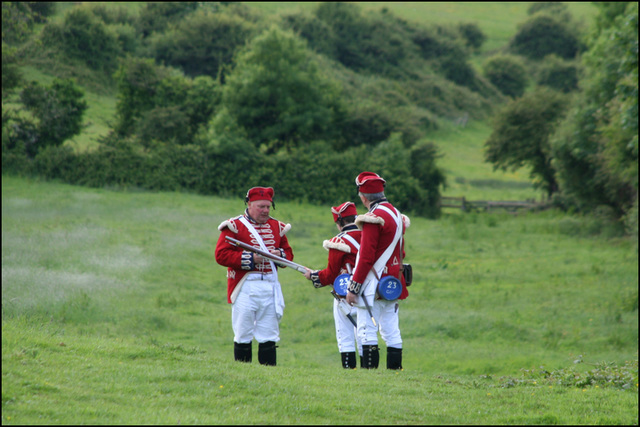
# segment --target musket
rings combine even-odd
[[[337,294],[332,288],[331,293],[338,302],[338,306],[342,313],[350,320],[353,325],[357,328],[357,324],[356,322],[348,311],[344,308],[342,304],[346,304]]]
[[[372,311],[367,299],[363,291],[361,295],[367,310],[370,316],[374,326],[377,327],[377,324],[372,313]],[[347,272],[352,275],[351,270],[352,272],[351,267],[349,263],[346,264]]]
[[[292,268],[304,274],[307,272],[307,268],[301,265],[287,259],[270,253],[258,248],[252,246],[233,238],[229,236],[225,236],[225,239],[232,245],[240,247],[244,249],[258,254],[265,258],[269,259],[281,266],[288,267]]]

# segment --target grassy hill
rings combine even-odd
[[[443,156],[439,162],[447,174],[448,185],[443,194],[447,196],[464,196],[468,199],[509,200],[542,199],[543,192],[536,190],[530,185],[529,172],[526,168],[513,172],[493,171],[492,166],[483,161],[483,143],[490,135],[491,129],[488,123],[471,121],[466,127],[459,127],[447,122],[442,122],[439,129],[428,133],[425,137],[436,144]],[[527,18],[528,3],[448,3],[444,2],[426,3],[390,3],[360,2],[360,6],[365,10],[378,10],[384,6],[401,18],[420,23],[454,24],[461,22],[476,22],[488,38],[480,51],[471,60],[477,69],[487,57],[503,48],[516,31],[518,24]],[[114,122],[116,101],[114,88],[106,92],[87,86],[85,92],[89,107],[85,115],[85,127],[82,133],[65,143],[79,150],[89,150],[97,147],[99,138],[106,135]],[[299,10],[312,10],[318,2],[247,2],[250,6],[268,14],[277,15]],[[587,2],[570,2],[567,6],[575,19],[587,26],[595,13],[595,6]],[[47,67],[38,68],[32,65],[23,68],[26,80],[36,80],[47,83],[53,78]],[[114,7],[124,7],[131,13],[136,14],[142,2],[110,2]],[[54,20],[59,18],[74,4],[61,2]]]

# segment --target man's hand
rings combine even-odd
[[[307,268],[305,273],[304,274],[305,278],[309,280],[311,280],[311,276],[312,270],[311,270]]]
[[[346,297],[346,301],[348,304],[352,306],[357,303],[358,297],[356,294],[350,291],[348,291]]]

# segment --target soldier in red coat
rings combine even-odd
[[[408,218],[400,213],[386,198],[384,192],[385,180],[373,172],[362,172],[356,179],[360,199],[368,210],[366,214],[357,216],[356,223],[362,231],[361,245],[347,296],[347,302],[358,307],[357,333],[362,345],[363,368],[377,368],[379,363],[379,354],[377,333],[379,328],[380,334],[387,346],[387,369],[402,369],[402,340],[399,327],[398,314],[399,305],[397,300],[402,300],[409,296],[401,269],[405,253],[403,236],[410,223]],[[396,299],[390,300],[382,298],[379,291],[379,284],[389,283],[385,278],[394,278],[402,289]]]
[[[222,222],[218,228],[221,232],[215,249],[215,260],[219,264],[227,267],[227,300],[232,306],[232,324],[234,335],[234,357],[236,361],[252,362],[252,340],[255,338],[259,345],[258,354],[259,364],[276,366],[276,344],[279,340],[279,324],[284,308],[284,301],[278,277],[277,267],[272,261],[252,252],[230,244],[224,237],[229,236],[255,247],[293,261],[293,252],[285,235],[291,226],[271,217],[270,210],[273,205],[273,188],[255,187],[248,190],[245,200],[247,207],[243,215]]]
[[[331,239],[323,241],[323,247],[329,252],[327,267],[321,270],[308,270],[304,277],[312,281],[314,287],[319,288],[333,284],[337,277],[342,274],[349,273],[355,262],[360,245],[361,232],[354,223],[357,215],[356,205],[349,201],[331,209],[334,221],[340,233]],[[345,296],[336,294],[339,299],[334,299],[333,310],[338,348],[341,354],[342,367],[352,369],[356,368],[356,346],[359,353],[362,354],[362,348],[356,338],[355,328],[347,314],[355,318],[357,309],[346,304]]]

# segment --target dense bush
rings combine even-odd
[[[603,205],[613,207],[619,216],[627,214],[637,199],[638,183],[638,3],[624,3],[624,10],[616,3],[599,3],[602,12],[599,16],[599,28],[590,43],[590,49],[584,56],[583,62],[585,78],[581,82],[581,90],[575,98],[572,108],[553,139],[555,163],[564,192],[580,209],[591,210]]]
[[[341,109],[339,101],[339,88],[335,82],[326,77],[308,51],[303,41],[292,34],[274,26],[254,40],[238,57],[236,65],[223,88],[222,104],[226,110],[225,117],[231,119],[241,128],[256,147],[264,145],[267,151],[272,153],[284,147],[291,148],[308,141],[320,139],[332,140],[335,136],[334,124],[339,116]],[[221,125],[228,126],[228,122]]]
[[[551,136],[555,130],[559,121],[564,118],[569,100],[562,94],[546,88],[538,88],[535,92],[531,92],[509,103],[494,117],[493,131],[485,143],[485,160],[493,164],[495,169],[516,170],[527,164],[531,169],[531,175],[536,186],[544,189],[549,197],[558,190],[558,186],[555,169],[552,164]]]
[[[546,55],[554,54],[565,59],[572,59],[577,55],[580,46],[579,37],[569,24],[560,20],[561,19],[542,13],[535,15],[523,23],[516,34],[510,42],[509,47],[513,53],[526,57],[533,60],[542,60]]]
[[[66,13],[61,23],[49,23],[42,30],[42,42],[49,46],[55,46],[68,57],[82,61],[91,69],[111,73],[117,68],[117,58],[121,55],[122,51],[117,34],[86,8],[73,8]]]
[[[181,144],[191,144],[199,130],[207,125],[219,102],[219,85],[209,76],[200,76],[194,79],[186,78],[175,70],[155,65],[152,60],[138,59],[131,59],[124,62],[115,75],[118,83],[118,101],[116,105],[116,121],[114,129],[119,136],[136,135],[141,142],[147,146],[154,140],[161,142],[175,142]]]
[[[549,87],[566,93],[574,91],[578,89],[579,73],[578,65],[574,62],[564,60],[554,55],[550,55],[545,58],[536,71],[536,80],[537,84]]]
[[[515,56],[509,55],[495,55],[487,60],[484,66],[484,74],[487,79],[505,95],[515,98],[519,97],[523,95],[527,86],[528,80],[528,74],[524,62]]]
[[[213,13],[206,10],[198,10],[186,16],[174,27],[164,32],[155,34],[149,38],[150,53],[160,63],[182,69],[188,76],[194,77],[200,75],[205,75],[216,78],[219,73],[226,74],[225,67],[230,68],[234,54],[241,47],[254,35],[254,24],[238,16],[223,12]]]

